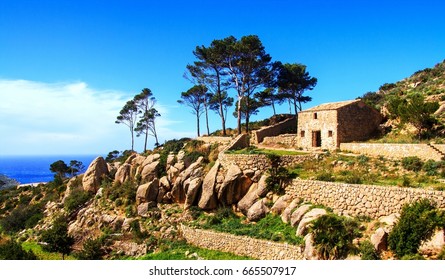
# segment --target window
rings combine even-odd
[[[300,133],[300,135],[302,138],[305,137],[305,132],[303,129]]]
[[[318,119],[318,117],[317,113],[314,113],[313,115],[313,119]]]
[[[333,136],[333,132],[334,131],[330,130],[328,132],[328,137],[332,137]]]

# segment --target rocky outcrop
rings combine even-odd
[[[267,187],[266,180],[268,176],[264,175],[263,175],[258,183],[253,183],[250,187],[246,195],[239,201],[237,205],[239,210],[245,215],[247,215],[248,210],[261,198],[265,196],[267,193]]]
[[[199,157],[197,161],[190,165],[189,167],[179,174],[175,181],[171,190],[171,196],[175,202],[184,203],[186,199],[187,190],[190,183],[193,180],[204,175],[202,166],[203,162],[203,157]]]
[[[387,242],[388,234],[383,228],[378,228],[374,234],[372,234],[370,240],[376,250],[380,252],[383,251],[387,250],[388,244]]]
[[[158,179],[154,179],[154,180],[148,183],[139,186],[137,190],[136,197],[136,201],[138,205],[142,203],[149,202],[156,202],[157,200],[159,189],[159,181]]]
[[[269,211],[268,207],[265,204],[264,200],[263,199],[258,201],[251,206],[247,212],[246,216],[248,220],[254,222],[259,220],[265,217]]]
[[[107,164],[103,157],[97,157],[96,159],[92,161],[84,175],[83,179],[82,180],[83,189],[86,191],[93,192],[93,193],[97,192],[98,188],[100,187],[101,183],[105,176],[108,176],[109,173]]]
[[[217,197],[220,203],[224,205],[231,205],[236,203],[247,193],[248,189],[252,183],[251,179],[246,176],[243,173],[237,165],[233,164],[229,168],[225,176],[222,184],[217,191]]]
[[[422,243],[419,249],[420,254],[431,256],[432,255],[439,254],[444,247],[445,249],[445,236],[444,229],[439,229],[441,230],[436,230],[433,235],[430,239]]]
[[[304,245],[305,243],[303,254],[306,260],[317,260],[318,258],[318,254],[315,248],[313,235],[311,232],[304,237]]]
[[[198,177],[191,180],[190,181],[186,190],[186,197],[184,205],[184,209],[189,209],[194,203],[197,197],[203,181],[201,177]]]
[[[218,160],[217,160],[214,165],[206,175],[204,178],[202,186],[202,191],[201,196],[198,203],[198,207],[202,209],[207,210],[215,209],[217,206],[217,200],[215,192],[215,188],[217,181],[217,176],[220,166],[220,164]]]
[[[300,199],[296,198],[298,199],[294,199],[285,209],[282,213],[281,216],[282,221],[285,223],[289,223],[290,221],[291,215],[294,210],[300,203]]]
[[[126,163],[125,163],[119,167],[115,175],[115,182],[117,182],[121,183],[121,184],[130,179],[131,169],[132,166],[130,164]]]
[[[82,174],[72,178],[68,181],[66,190],[64,194],[62,201],[63,204],[67,198],[74,192],[78,190],[83,190],[82,182],[83,174]]]
[[[298,225],[297,232],[296,230],[296,235],[298,235],[303,236],[305,233],[307,229],[307,226],[313,221],[322,216],[327,214],[327,211],[324,209],[319,208],[315,208],[305,214]]]
[[[289,205],[292,200],[292,197],[289,195],[283,195],[278,198],[271,209],[271,212],[276,215],[281,215],[283,212]]]
[[[296,210],[291,214],[290,223],[292,227],[293,227],[297,226],[300,222],[305,213],[313,206],[309,204],[305,204],[303,205],[302,205]]]

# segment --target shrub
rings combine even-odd
[[[322,181],[333,182],[334,180],[334,176],[333,178],[332,173],[325,171],[320,172],[322,173],[317,174],[316,179],[317,180]]]
[[[82,189],[76,189],[65,199],[64,206],[65,210],[69,213],[76,210],[78,207],[86,203],[92,196],[89,192],[85,191]]]
[[[406,255],[413,255],[417,254],[418,249],[422,241],[426,240],[431,237],[435,229],[442,224],[441,220],[441,216],[437,211],[434,206],[429,200],[423,199],[412,204],[406,205],[402,208],[400,219],[391,232],[388,237],[389,248],[395,253],[398,258],[401,258]]]
[[[37,258],[35,254],[31,251],[27,251],[23,249],[20,243],[18,243],[11,239],[5,243],[0,245],[0,260],[37,260]]]
[[[8,233],[14,233],[24,229],[34,227],[37,223],[43,216],[42,206],[34,204],[33,205],[21,206],[13,210],[12,210],[10,214],[0,221],[0,225],[3,230]]]
[[[45,251],[54,252],[58,252],[62,254],[62,258],[63,260],[65,255],[71,253],[71,247],[74,243],[74,238],[68,235],[68,225],[65,216],[57,217],[53,223],[51,228],[42,232],[41,236],[41,240],[47,244],[43,247]]]
[[[270,176],[266,180],[268,190],[272,191],[278,194],[282,194],[284,191],[284,184],[289,180],[294,177],[296,177],[294,173],[290,173],[287,169],[281,166],[281,157],[277,155],[271,154],[266,155],[272,167],[268,169]]]
[[[438,169],[442,167],[442,162],[437,162],[433,160],[429,160],[425,162],[422,167],[423,171],[425,171],[427,175],[432,176],[434,176],[438,174]]]
[[[356,248],[353,244],[353,240],[361,236],[361,234],[358,230],[359,224],[354,220],[342,217],[332,214],[321,216],[321,217],[312,222],[311,232],[313,233],[314,243],[320,258],[325,260],[340,259],[345,259],[351,251]]]
[[[421,159],[416,156],[411,156],[413,157],[406,157],[402,159],[402,165],[406,170],[418,172],[419,171],[422,169],[423,163],[421,160]]]
[[[83,260],[102,260],[104,255],[105,255],[105,251],[103,248],[104,243],[104,238],[101,237],[99,238],[88,240],[83,244],[83,249],[78,253],[76,255],[77,258]]]
[[[364,260],[379,260],[381,259],[379,254],[377,250],[375,249],[373,244],[370,241],[366,240],[360,244],[359,249],[361,255],[361,259]]]

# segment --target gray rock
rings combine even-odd
[[[157,176],[159,164],[159,161],[155,161],[153,162],[152,162],[143,167],[141,174],[141,178],[142,182],[146,182],[154,180]]]
[[[303,254],[305,259],[310,260],[318,260],[318,254],[316,250],[314,245],[314,241],[312,233],[308,233],[304,238],[304,245],[305,243]]]
[[[290,221],[291,215],[295,208],[299,205],[300,201],[300,199],[298,198],[296,198],[288,205],[282,213],[281,216],[282,221],[285,223],[289,223]]]
[[[130,178],[131,166],[130,164],[126,163],[124,163],[124,164],[120,166],[115,175],[115,182],[118,182],[123,183],[129,179]]]
[[[202,209],[207,210],[215,209],[217,206],[217,201],[215,191],[216,180],[218,172],[220,165],[219,161],[217,160],[214,165],[206,175],[204,178],[202,186],[202,193],[198,203],[198,207]]]
[[[158,194],[159,190],[159,181],[158,179],[154,179],[154,180],[148,183],[139,186],[137,190],[136,196],[136,200],[137,204],[140,204],[146,202],[156,201],[157,199]]]
[[[263,175],[258,183],[252,183],[249,189],[242,199],[239,201],[237,205],[240,211],[245,215],[247,215],[247,212],[253,204],[257,202],[258,200],[266,195],[267,191],[267,187],[266,180],[269,176]]]
[[[378,228],[374,234],[372,234],[370,240],[376,250],[380,252],[386,250],[388,245],[387,243],[388,233],[382,228]]]
[[[296,210],[291,214],[290,223],[292,227],[294,227],[299,224],[302,218],[307,211],[309,211],[309,210],[312,205],[308,204],[303,204],[305,205],[302,205]]]
[[[192,206],[196,199],[199,191],[201,187],[203,181],[200,176],[190,181],[186,194],[185,204],[184,205],[184,209],[188,209]]]
[[[271,209],[271,212],[276,215],[281,215],[286,208],[290,203],[292,201],[292,197],[289,195],[283,195],[278,198]]]
[[[264,200],[260,200],[253,204],[247,212],[247,215],[246,215],[249,221],[257,221],[265,217],[269,211],[269,210],[266,205],[265,206]]]
[[[104,157],[97,157],[96,159],[92,161],[84,175],[83,179],[82,180],[83,189],[86,191],[93,192],[91,193],[96,193],[101,184],[102,180],[109,174],[107,162],[102,158]]]
[[[146,217],[150,217],[150,211],[151,209],[156,207],[156,202],[152,201],[148,202],[145,202],[138,205],[137,210],[139,216]]]
[[[304,235],[308,225],[313,221],[322,216],[327,214],[326,210],[324,209],[319,208],[315,208],[305,214],[298,225],[297,232],[296,230],[296,235],[304,236],[302,235]]]
[[[445,245],[445,238],[444,229],[439,229],[441,230],[436,230],[432,237],[428,240],[422,243],[419,249],[419,253],[426,255],[435,255],[439,254],[444,247]]]

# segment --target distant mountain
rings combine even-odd
[[[9,188],[14,187],[20,184],[19,183],[19,182],[4,175],[0,174],[0,190]]]

